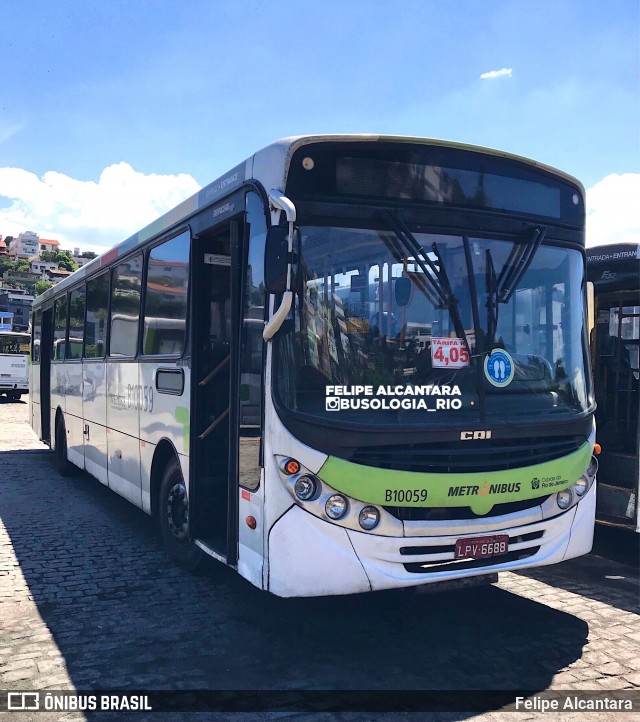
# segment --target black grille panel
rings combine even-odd
[[[454,473],[488,472],[520,468],[558,459],[576,451],[587,441],[584,436],[556,436],[517,439],[464,441],[410,444],[356,448],[347,460],[362,465],[401,471],[439,473],[443,474]]]

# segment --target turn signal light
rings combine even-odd
[[[300,472],[300,463],[293,459],[288,459],[284,465],[284,470],[287,475],[292,475],[296,474]]]
[[[253,530],[257,528],[257,523],[255,517],[251,516],[247,516],[246,519],[246,523],[249,528]]]
[[[600,444],[599,443],[595,443],[594,446],[593,451],[595,455],[600,455],[602,448]]]

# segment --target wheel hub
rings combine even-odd
[[[189,519],[188,510],[188,502],[186,488],[182,482],[178,482],[172,487],[167,497],[166,514],[169,529],[178,541],[188,541],[188,523]]]

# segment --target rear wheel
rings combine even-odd
[[[12,391],[7,393],[9,400],[14,401],[19,401],[21,397],[21,393],[18,391]]]
[[[167,465],[161,482],[158,509],[160,530],[165,549],[172,560],[185,569],[193,572],[200,566],[206,556],[203,551],[194,544],[190,537],[189,522],[189,512],[187,492],[179,464],[177,459],[172,459]]]
[[[59,473],[63,476],[70,476],[73,470],[73,466],[69,461],[67,455],[66,426],[65,428],[64,418],[60,417],[56,423],[55,444],[55,451],[56,467]]]

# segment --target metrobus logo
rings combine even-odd
[[[511,494],[521,492],[521,482],[509,483],[495,483],[490,484],[485,481],[482,485],[473,485],[453,486],[449,488],[447,496],[451,497],[464,496],[486,496],[496,494]]]

